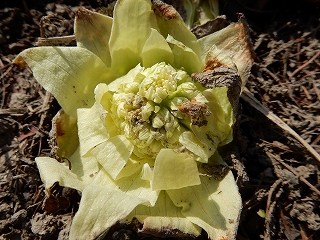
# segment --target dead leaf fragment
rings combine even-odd
[[[178,106],[178,109],[182,112],[188,115],[190,118],[192,125],[195,125],[199,127],[204,126],[206,126],[208,122],[206,118],[206,117],[211,115],[212,114],[208,107],[205,103],[198,102],[194,99],[190,100],[192,101],[184,102]]]
[[[173,6],[162,2],[163,1],[157,0],[153,0],[152,2],[154,11],[157,15],[162,17],[166,20],[168,20],[178,18],[180,17],[180,15]]]

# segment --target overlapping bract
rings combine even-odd
[[[201,163],[218,164],[224,163],[216,150],[219,146],[232,141],[232,128],[235,121],[231,105],[228,99],[226,87],[206,89],[190,78],[191,74],[202,70],[208,58],[214,57],[209,51],[221,47],[219,54],[224,54],[235,62],[244,81],[248,72],[234,58],[243,55],[244,39],[240,39],[238,48],[216,41],[216,48],[209,48],[210,42],[217,38],[239,37],[240,33],[235,31],[235,24],[198,41],[185,25],[178,13],[171,9],[169,19],[162,11],[158,12],[149,0],[118,0],[115,7],[113,19],[103,15],[83,9],[78,10],[75,25],[77,47],[39,47],[25,50],[15,60],[16,64],[27,64],[32,70],[37,81],[56,97],[63,110],[58,122],[62,135],[57,136],[61,157],[67,157],[71,164],[71,171],[68,165],[47,157],[38,157],[36,161],[43,181],[47,189],[58,181],[60,185],[75,188],[83,193],[79,209],[74,218],[69,239],[91,239],[99,236],[118,221],[130,221],[134,216],[143,224],[143,228],[159,231],[177,229],[186,234],[199,235],[202,227],[212,239],[227,237],[233,239],[242,203],[231,171],[219,182],[201,174]]]

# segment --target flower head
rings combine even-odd
[[[125,77],[131,80],[129,82],[121,83],[117,86],[110,100],[112,103],[109,113],[119,132],[132,142],[134,146],[134,154],[143,158],[151,158],[155,159],[161,149],[165,148],[176,149],[183,147],[179,140],[180,135],[189,129],[180,123],[190,124],[190,118],[180,110],[182,106],[196,98],[202,96],[196,85],[190,76],[184,70],[177,70],[162,61],[149,68],[135,67],[141,69],[139,73],[135,74],[129,74]]]
[[[241,207],[241,200],[231,171],[220,179],[214,177],[210,178],[202,164],[213,167],[218,164],[224,164],[217,151],[218,147],[226,144],[232,140],[232,130],[235,120],[233,113],[233,102],[228,101],[235,85],[223,72],[214,70],[222,65],[245,81],[249,68],[241,62],[249,55],[242,22],[240,22],[198,40],[185,25],[180,16],[174,9],[157,0],[152,5],[149,0],[118,0],[112,18],[80,8],[75,23],[76,47],[39,47],[25,50],[15,60],[15,64],[28,64],[39,82],[56,97],[64,112],[60,114],[56,123],[63,134],[56,136],[60,157],[68,158],[71,164],[71,171],[68,165],[47,157],[38,157],[36,161],[43,181],[47,189],[58,181],[60,185],[71,187],[83,192],[80,207],[73,220],[70,235],[70,239],[93,238],[100,235],[118,221],[130,221],[135,217],[144,225],[141,231],[177,229],[186,234],[198,236],[203,228],[212,239],[234,236]],[[225,79],[232,88],[218,82]],[[229,44],[238,37],[238,44]],[[196,81],[205,75],[205,81]]]

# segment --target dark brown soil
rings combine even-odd
[[[71,221],[77,209],[80,197],[77,192],[56,186],[52,189],[55,197],[47,200],[34,160],[36,156],[49,155],[48,134],[51,128],[51,119],[59,109],[57,102],[34,79],[29,69],[20,70],[11,64],[16,55],[24,49],[33,46],[40,34],[39,25],[41,17],[52,14],[51,21],[46,21],[45,35],[49,37],[73,34],[73,21],[75,10],[80,6],[95,9],[107,6],[108,0],[80,1],[73,0],[17,1],[1,0],[0,6],[0,171],[0,239],[67,239]],[[319,160],[315,159],[300,143],[245,101],[241,100],[242,113],[231,154],[222,150],[228,163],[232,166],[244,203],[237,239],[320,239],[320,183]],[[255,61],[247,87],[262,104],[270,109],[296,132],[320,154],[320,3],[316,0],[303,1],[247,0],[223,0],[221,4],[221,13],[226,14],[228,20],[236,20],[236,11],[244,13],[252,30],[251,35],[255,53]],[[111,239],[124,239],[118,236],[138,236],[128,230],[118,231]],[[264,211],[266,217],[257,215]]]

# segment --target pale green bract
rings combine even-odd
[[[226,144],[232,140],[232,130],[235,120],[226,87],[207,89],[190,77],[192,73],[201,72],[210,54],[210,43],[216,36],[223,37],[240,33],[234,30],[234,25],[199,40],[193,35],[176,12],[167,18],[154,11],[149,0],[118,0],[114,10],[114,19],[109,17],[83,9],[78,9],[75,24],[76,47],[41,47],[26,49],[16,58],[15,63],[21,65],[25,63],[31,68],[36,79],[44,88],[55,96],[65,113],[61,113],[58,123],[64,134],[56,136],[61,157],[68,158],[71,164],[71,171],[67,163],[61,163],[50,157],[37,157],[36,161],[43,182],[48,189],[56,182],[63,186],[71,187],[82,192],[80,207],[73,220],[70,233],[70,239],[93,239],[100,236],[118,221],[129,222],[135,217],[144,225],[141,231],[148,230],[169,233],[171,229],[179,230],[183,233],[198,236],[203,228],[211,239],[231,239],[235,237],[241,205],[241,199],[231,171],[220,181],[205,176],[200,164],[225,164],[217,152],[219,146]],[[224,46],[221,50],[235,62],[241,72],[244,68],[237,64],[235,56],[241,55],[242,47],[228,51],[228,47]],[[220,48],[217,40],[216,50]]]

